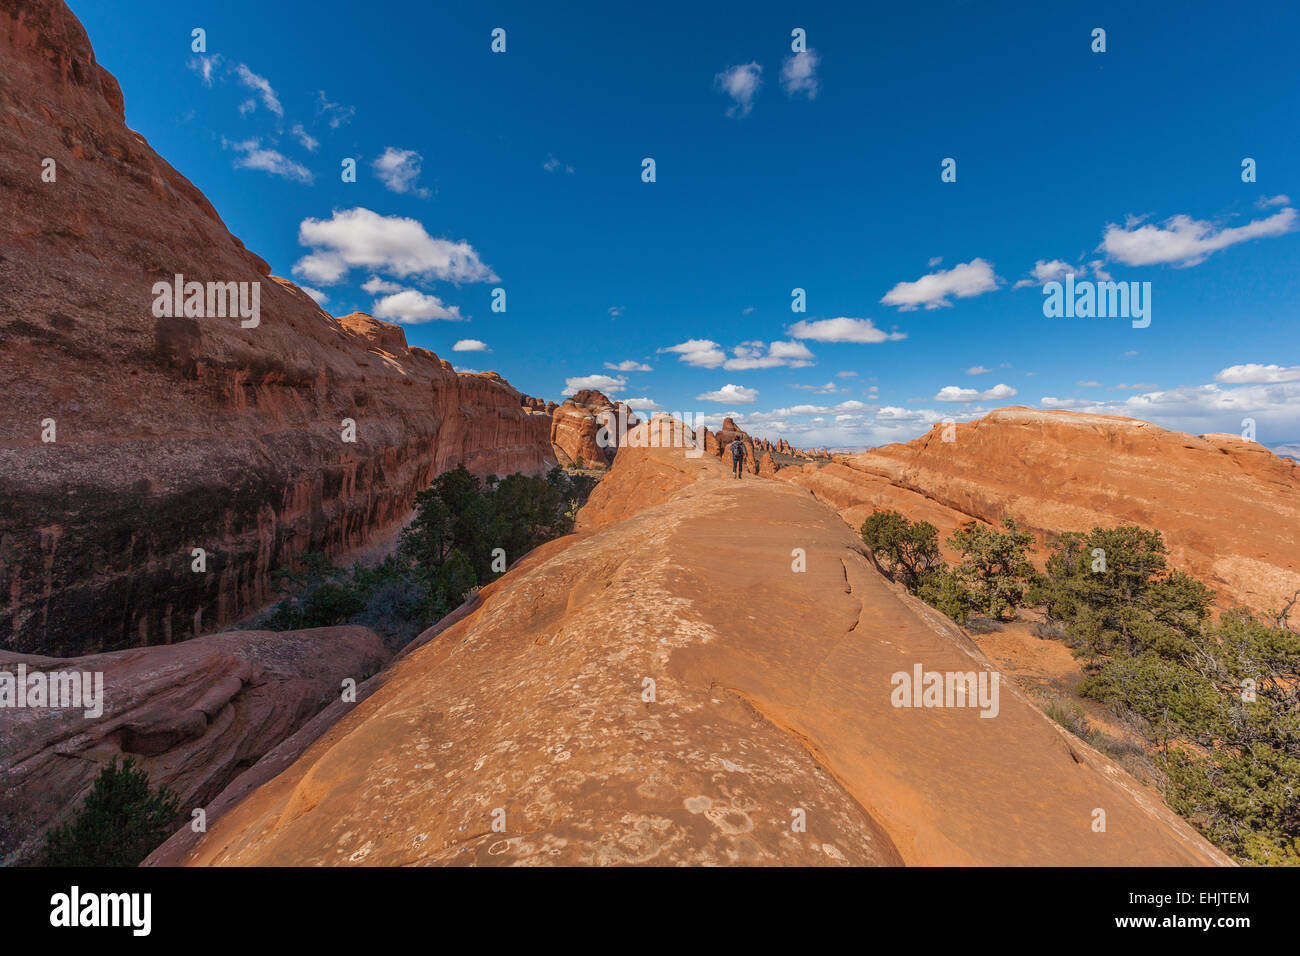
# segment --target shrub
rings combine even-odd
[[[911,592],[917,592],[927,574],[943,566],[937,542],[938,532],[934,525],[924,521],[912,522],[898,512],[876,509],[863,522],[859,533],[878,566],[890,579],[900,583]]]
[[[165,788],[153,793],[149,786],[147,772],[135,766],[133,758],[128,757],[119,765],[116,758],[97,776],[90,793],[72,821],[47,834],[45,865],[80,867],[135,867],[168,837],[179,821],[179,797]]]
[[[1046,573],[1033,588],[1035,602],[1044,604],[1048,622],[1065,621],[1069,642],[1083,655],[1091,659],[1117,654],[1138,655],[1150,649],[1169,657],[1186,650],[1207,617],[1214,593],[1187,574],[1168,571],[1165,559],[1167,553],[1160,532],[1127,526],[1115,528],[1095,528],[1087,535],[1073,531],[1061,535],[1046,563]]]
[[[971,595],[961,580],[952,569],[945,567],[940,569],[929,571],[923,577],[917,594],[920,598],[958,623],[967,624],[971,614]]]
[[[1041,706],[1044,713],[1055,722],[1081,739],[1088,741],[1091,731],[1083,710],[1075,703],[1053,696],[1044,701]]]
[[[367,625],[381,634],[390,650],[396,651],[461,603],[471,591],[496,578],[504,569],[495,550],[500,549],[512,561],[548,540],[572,530],[575,514],[597,483],[591,476],[573,476],[556,467],[544,479],[517,474],[501,479],[490,475],[483,483],[462,466],[439,475],[428,489],[417,494],[415,514],[401,535],[398,550],[373,569],[356,566],[349,571],[334,566],[323,554],[307,554],[298,569],[277,571],[283,589],[291,591],[268,616],[265,626],[278,631],[353,623]]]
[[[1213,591],[1187,574],[1169,571],[1161,534],[1132,526],[1062,534],[1033,593],[1046,609],[1050,626],[1060,629],[1086,663],[1087,674],[1079,693],[1103,702],[1122,717],[1136,721],[1156,746],[1156,763],[1165,775],[1165,794],[1170,806],[1193,822],[1211,840],[1244,863],[1300,865],[1300,636],[1287,625],[1287,608],[1264,621],[1241,609],[1224,613],[1216,624],[1209,621]]]
[[[1020,530],[1013,519],[1003,519],[1005,533],[971,522],[953,534],[947,543],[964,558],[954,573],[968,592],[970,608],[995,620],[1002,620],[1005,615],[1013,616],[1016,609],[1024,603],[1026,587],[1034,579],[1034,570],[1028,559],[1028,551],[1034,540],[1032,534]]]
[[[1079,694],[1105,703],[1118,712],[1135,716],[1141,720],[1159,747],[1164,748],[1171,738],[1198,738],[1220,722],[1220,701],[1214,687],[1185,666],[1165,659],[1154,653],[1145,653],[1135,657],[1124,656],[1108,659],[1079,685]]]

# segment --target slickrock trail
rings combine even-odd
[[[1230,862],[1123,771],[1057,727],[1008,682],[1001,683],[997,716],[984,719],[977,708],[894,708],[890,677],[896,671],[984,671],[991,666],[959,629],[897,590],[875,571],[852,532],[828,506],[794,485],[752,477],[734,481],[712,455],[690,460],[681,449],[622,449],[582,515],[581,532],[539,549],[488,588],[474,610],[394,665],[375,690],[281,773],[219,818],[196,847],[178,833],[149,862],[229,865],[408,864],[1226,864]],[[806,572],[791,570],[796,547],[806,553]],[[1105,833],[1092,830],[1097,809],[1105,811]]]
[[[1242,604],[1259,611],[1278,610],[1300,587],[1300,465],[1240,436],[1219,434],[1195,436],[1129,418],[1011,407],[952,427],[945,442],[942,424],[917,440],[836,458],[830,465],[782,469],[777,476],[807,488],[837,508],[854,529],[875,507],[898,510],[915,520],[928,520],[941,530],[941,539],[972,518],[993,523],[1012,516],[1041,537],[1130,523],[1161,531],[1170,550],[1170,563],[1215,588],[1220,605]]]

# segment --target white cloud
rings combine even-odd
[[[812,364],[813,354],[801,342],[777,341],[767,345],[760,341],[744,342],[732,349],[733,357],[728,358],[718,343],[705,339],[691,339],[677,345],[659,349],[660,353],[674,353],[679,355],[679,360],[694,367],[711,368],[722,366],[729,370],[743,370],[779,367],[805,367]]]
[[[934,397],[934,401],[947,402],[967,402],[989,400],[1004,400],[1017,394],[1016,389],[1004,384],[999,384],[985,391],[954,386],[945,386]]]
[[[867,344],[906,339],[905,333],[887,333],[875,327],[872,320],[842,317],[811,321],[801,320],[790,327],[787,332],[792,338],[813,340],[823,342],[845,342]]]
[[[1080,381],[1076,383],[1077,387],[1089,387],[1087,388],[1101,387],[1101,384],[1096,381],[1086,380],[1084,381]]]
[[[299,243],[313,250],[293,266],[293,274],[324,285],[338,284],[354,266],[387,272],[399,277],[418,276],[455,282],[499,281],[493,270],[482,262],[477,252],[466,242],[432,238],[417,220],[395,216],[383,216],[359,206],[348,210],[335,210],[330,220],[305,219],[299,227]]]
[[[752,108],[753,100],[761,84],[762,67],[756,62],[746,64],[733,66],[715,76],[715,85],[733,99],[733,104],[727,111],[728,116],[747,116]]]
[[[624,389],[627,384],[623,377],[614,377],[601,374],[566,378],[562,395],[570,395],[585,389],[598,390],[608,395],[612,395]]]
[[[1300,461],[1300,442],[1293,442],[1274,446],[1270,449],[1280,457],[1288,457]]]
[[[732,349],[734,357],[726,360],[723,364],[724,368],[730,370],[743,370],[778,367],[805,367],[812,364],[811,360],[814,356],[808,348],[799,342],[776,341],[769,344],[765,355],[763,342],[744,343]]]
[[[710,340],[698,339],[691,339],[677,345],[659,349],[658,352],[675,353],[679,355],[679,360],[691,366],[707,368],[715,368],[723,363],[726,359],[725,354],[717,343]]]
[[[1237,384],[1263,384],[1289,382],[1300,380],[1300,366],[1285,367],[1277,365],[1244,364],[1231,366],[1220,371],[1215,376],[1215,380],[1222,383]]]
[[[319,146],[319,141],[310,135],[305,129],[301,123],[295,123],[291,128],[291,133],[297,138],[301,145],[309,151],[315,151]]]
[[[1270,197],[1265,196],[1256,201],[1255,205],[1260,209],[1269,208],[1275,206],[1289,206],[1291,201],[1288,195],[1283,194],[1280,194]]]
[[[714,402],[722,404],[752,404],[757,400],[758,390],[732,384],[728,384],[715,391],[702,393],[696,396],[696,400]]]
[[[547,160],[542,164],[544,169],[548,172],[558,172],[562,170],[567,174],[574,174],[574,167],[568,164],[562,163],[552,154],[548,154]]]
[[[408,289],[386,296],[374,302],[372,313],[376,318],[389,319],[399,323],[416,324],[434,320],[464,321],[457,306],[446,307],[438,297],[412,289]]]
[[[360,286],[365,291],[373,295],[384,293],[394,293],[403,291],[404,287],[397,283],[385,280],[377,276],[373,276]]]
[[[652,411],[660,408],[659,404],[653,400],[647,397],[640,397],[638,398],[629,398],[621,401],[634,411]]]
[[[331,129],[337,129],[351,120],[355,114],[355,108],[338,104],[329,100],[324,90],[318,90],[317,95],[317,115],[325,117]]]
[[[858,373],[855,371],[847,370],[845,371],[841,371],[836,373],[836,377],[841,378],[846,378],[857,377]]]
[[[388,190],[400,194],[411,194],[425,199],[429,194],[428,189],[415,185],[421,171],[422,157],[417,151],[389,146],[380,157],[373,161],[372,169]]]
[[[623,314],[624,310],[624,306],[612,306],[607,310],[608,314],[612,317],[616,318]]]
[[[1112,258],[1130,266],[1169,264],[1185,267],[1198,264],[1211,254],[1235,244],[1258,238],[1282,235],[1296,228],[1296,210],[1287,208],[1267,218],[1251,222],[1244,226],[1216,230],[1211,223],[1195,220],[1186,215],[1176,215],[1160,226],[1130,222],[1127,229],[1114,224],[1107,225],[1101,248]]]
[[[936,423],[963,420],[981,413],[976,409],[965,409],[959,412],[867,405],[855,402],[845,402],[834,406],[804,405],[733,416],[753,435],[771,439],[786,438],[798,447],[822,446],[857,450],[890,442],[911,440]]]
[[[816,70],[819,63],[819,55],[813,50],[807,50],[786,58],[782,70],[782,85],[788,95],[794,96],[800,94],[806,95],[809,100],[814,99],[819,89],[819,82],[816,75]]]
[[[634,371],[643,372],[648,372],[652,371],[652,367],[647,364],[637,362],[633,360],[625,360],[618,363],[604,363],[605,368],[617,371],[626,372]]]
[[[1044,397],[1041,404],[1098,414],[1120,415],[1150,421],[1165,427],[1197,434],[1216,433],[1241,434],[1243,419],[1250,418],[1256,421],[1258,440],[1293,441],[1297,431],[1296,407],[1300,407],[1300,382],[1256,384],[1227,388],[1214,384],[1180,387],[1163,391],[1149,391],[1114,401],[1092,402]]]
[[[796,389],[810,391],[820,394],[835,394],[848,390],[843,388],[837,388],[833,381],[829,381],[821,385],[803,384],[794,384],[791,387]]]
[[[241,63],[236,66],[235,71],[240,82],[246,87],[255,92],[265,107],[277,116],[283,117],[283,109],[274,90],[266,79],[254,73],[245,65]],[[255,101],[251,100],[247,103],[253,103],[255,109]],[[241,106],[241,112],[245,111]]]
[[[780,419],[795,417],[804,417],[812,415],[823,414],[830,411],[830,407],[808,404],[802,404],[789,407],[781,408],[765,413],[761,413],[754,417],[761,420],[763,416],[770,416]]]
[[[452,350],[456,352],[490,352],[491,350],[486,344],[480,340],[474,339],[462,339],[453,344]]]
[[[975,258],[971,262],[959,264],[948,270],[943,270],[924,276],[913,282],[899,282],[880,301],[885,304],[896,306],[905,311],[914,309],[923,304],[928,310],[951,305],[949,297],[965,298],[974,296],[996,289],[998,280],[991,264],[980,258]]]
[[[974,375],[987,374],[993,370],[979,365],[978,365],[967,369],[965,374]]]
[[[1095,399],[1042,397],[1039,407],[1132,417],[1194,434],[1213,432],[1240,434],[1244,417],[1256,420],[1260,442],[1270,442],[1274,452],[1300,451],[1296,407],[1300,406],[1300,381],[1225,388],[1217,385],[1187,387],[1161,392],[1155,391],[1109,401]],[[867,406],[860,409],[842,403],[836,406],[804,405],[734,416],[751,434],[773,440],[784,437],[798,447],[823,446],[845,449],[861,449],[891,442],[912,440],[937,423],[970,420],[989,410],[976,404],[937,409],[921,407]],[[990,390],[990,397],[1002,397],[998,390]]]
[[[300,289],[316,302],[316,304],[322,307],[328,303],[329,299],[328,295],[316,289],[306,286],[299,286]]]
[[[1062,281],[1067,275],[1071,273],[1080,278],[1087,274],[1087,267],[1082,265],[1072,265],[1061,260],[1054,260],[1048,261],[1038,260],[1031,272],[1032,278],[1023,279],[1014,283],[1014,289],[1044,284],[1051,281]]]
[[[189,68],[198,72],[205,86],[212,86],[217,69],[224,60],[220,54],[210,54],[190,58],[187,64]]]
[[[243,154],[233,162],[236,168],[254,169],[294,181],[309,184],[313,182],[313,175],[306,167],[288,158],[275,149],[263,148],[259,140],[254,138],[240,142],[231,142],[223,140],[223,145]]]
[[[453,370],[458,373],[469,374],[481,374],[480,371],[472,368],[454,365]]]

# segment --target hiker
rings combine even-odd
[[[746,454],[746,450],[742,441],[736,439],[728,446],[732,457],[734,477],[738,479],[742,477],[742,470],[744,461]]]

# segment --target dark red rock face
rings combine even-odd
[[[66,822],[85,799],[100,771],[116,759],[129,756],[148,773],[152,784],[174,790],[185,809],[209,804],[232,779],[340,697],[343,680],[365,681],[390,659],[378,635],[366,628],[349,626],[285,632],[233,631],[207,635],[179,645],[136,648],[66,660],[0,651],[0,666],[11,673],[39,671],[101,675],[96,708],[64,708],[53,714],[47,709],[7,709],[0,725],[0,865],[38,863],[48,829]]]
[[[14,651],[68,654],[179,640],[230,621],[272,597],[269,572],[311,549],[336,553],[361,545],[408,514],[415,494],[439,473],[462,462],[478,474],[538,473],[551,465],[550,417],[524,408],[523,396],[497,376],[458,374],[426,348],[408,348],[401,328],[363,316],[332,318],[292,283],[270,277],[267,264],[242,246],[201,193],[124,124],[122,95],[115,80],[97,64],[83,27],[59,0],[10,0],[0,12],[0,392],[0,645]],[[177,274],[202,282],[260,283],[260,325],[243,329],[239,318],[154,318],[152,286]],[[191,571],[191,549],[207,551],[206,571]],[[56,182],[42,181],[42,160],[55,160]],[[344,441],[344,418],[356,422],[356,442]],[[41,441],[52,418],[55,441]]]

